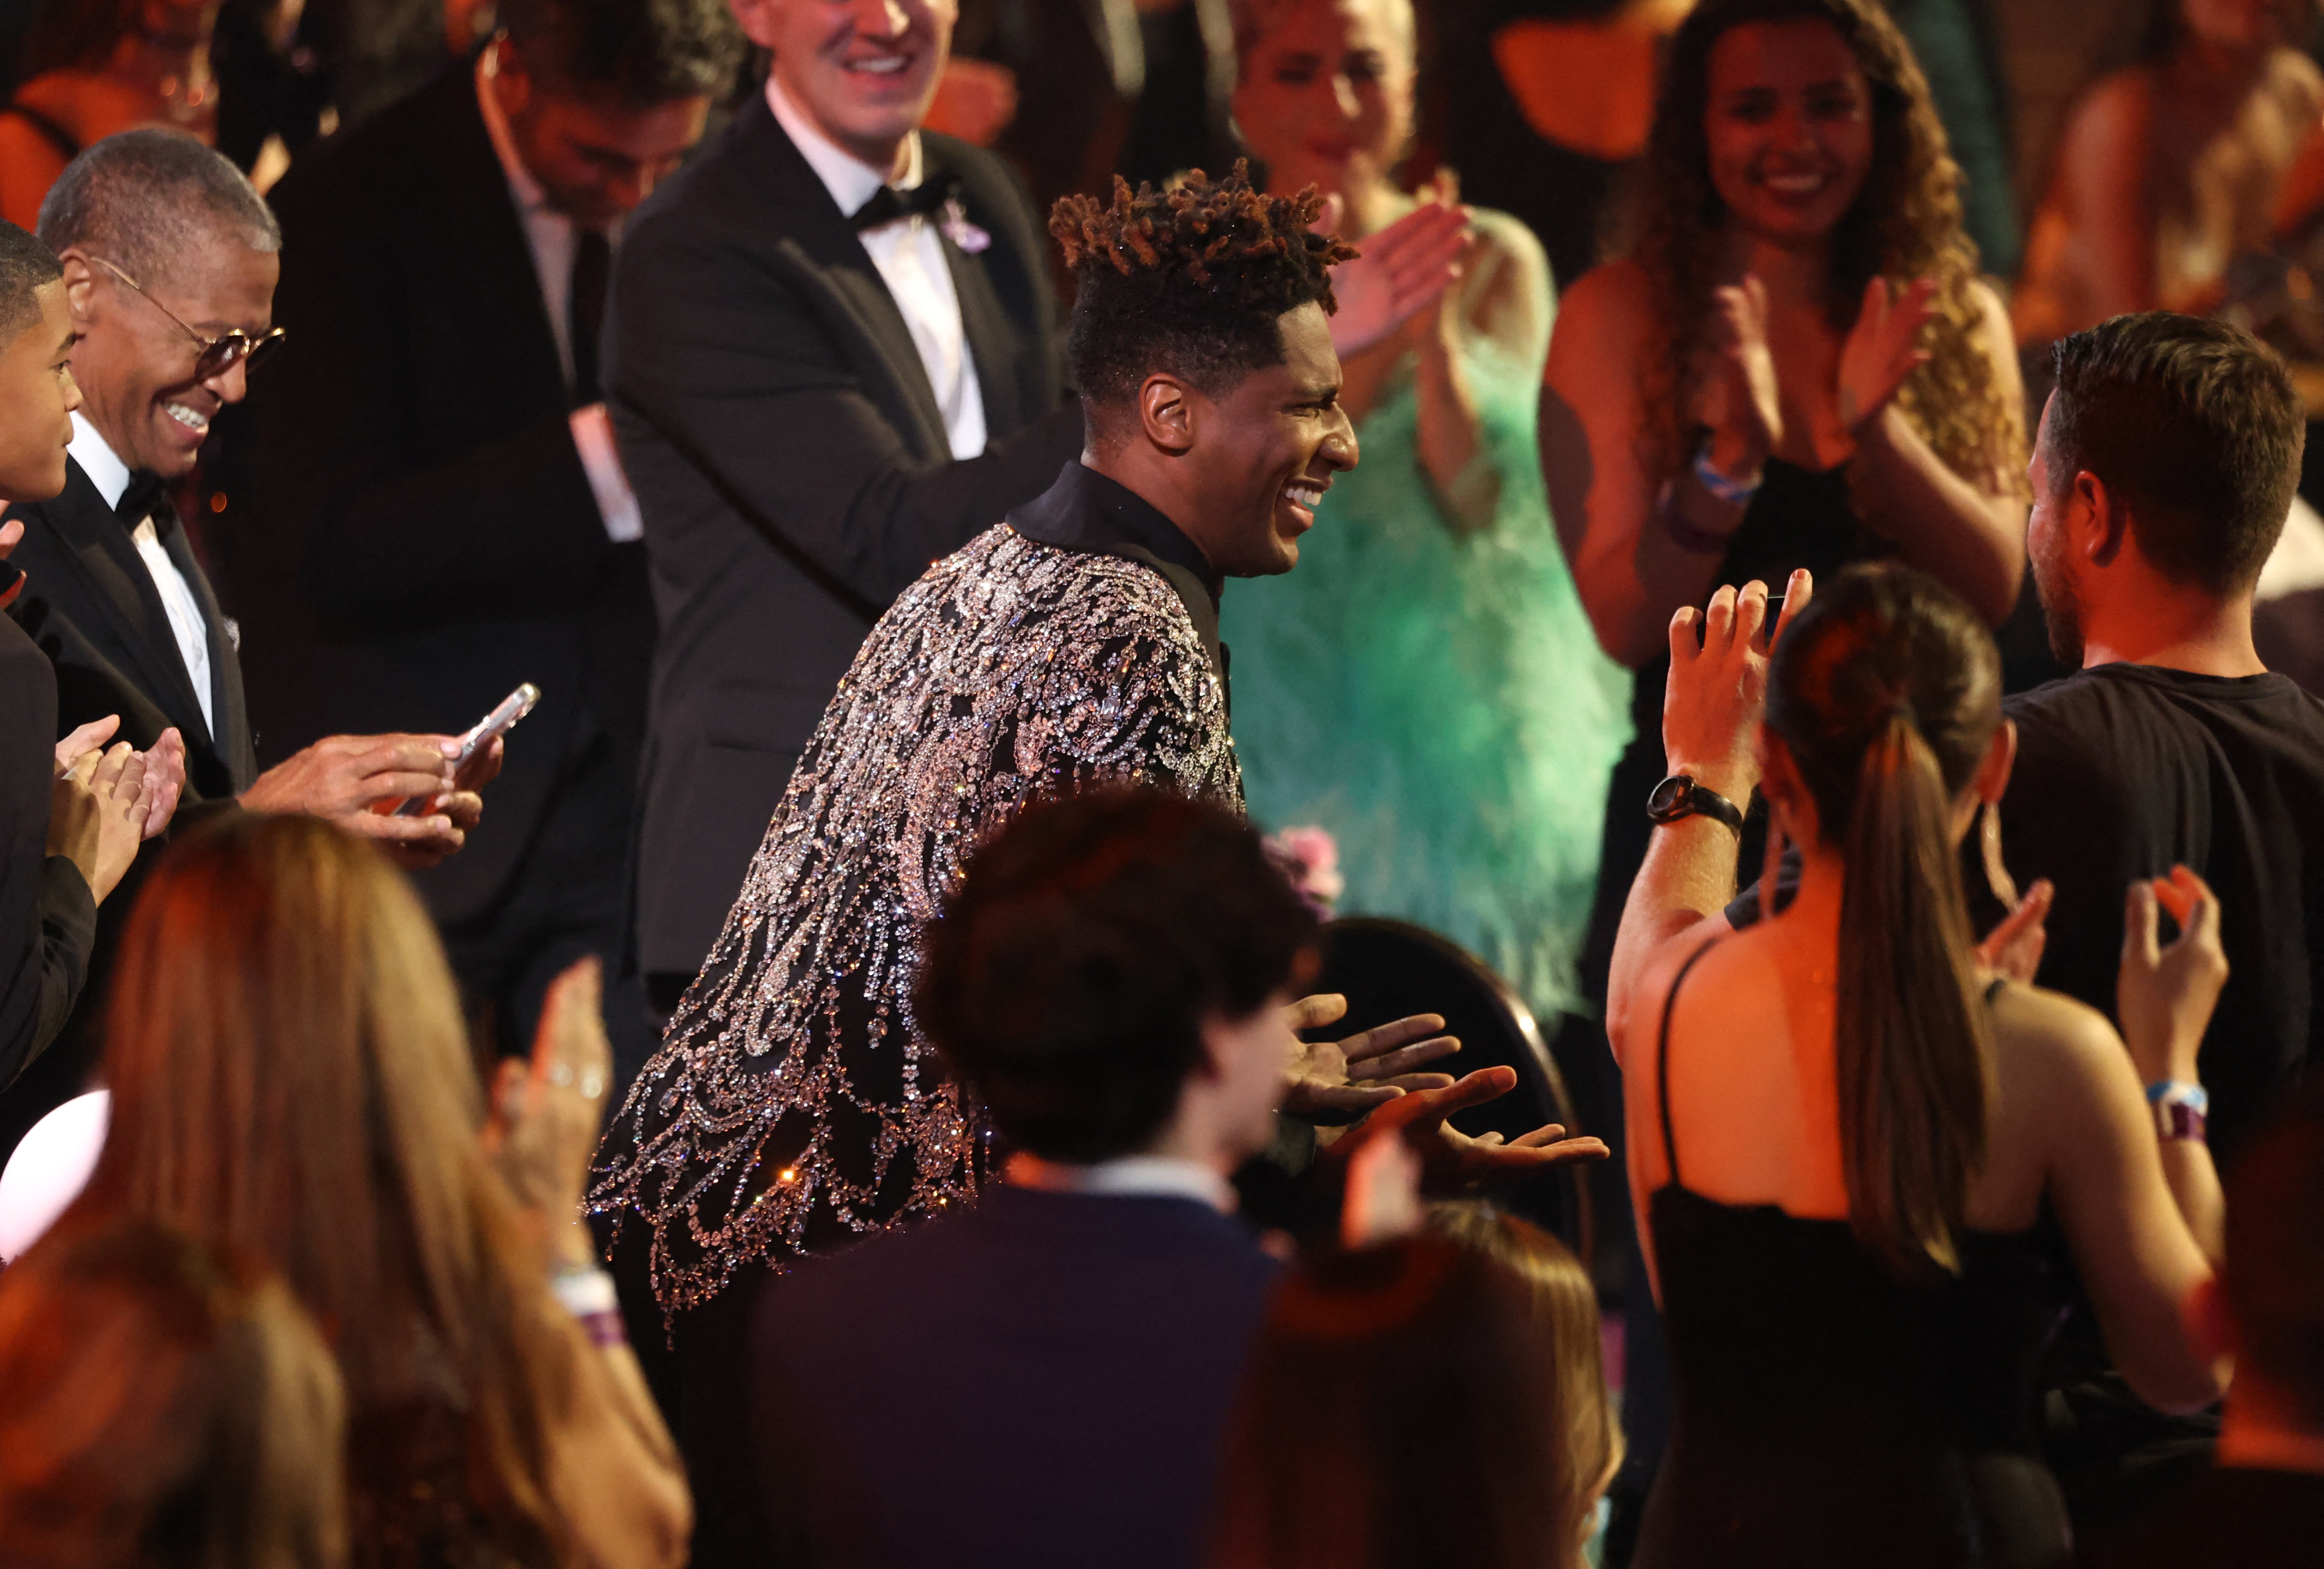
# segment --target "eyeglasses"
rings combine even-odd
[[[200,347],[194,366],[194,381],[208,381],[240,364],[249,372],[274,353],[287,335],[280,326],[255,339],[237,327],[217,338],[207,337],[179,318],[115,263],[92,254],[88,259],[106,268],[125,285],[151,303]]]

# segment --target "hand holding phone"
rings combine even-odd
[[[495,739],[504,735],[532,711],[540,698],[540,688],[530,683],[521,684],[488,714],[459,738],[459,750],[452,761],[451,771],[455,778]],[[417,815],[426,809],[429,797],[410,797],[396,806],[394,815],[405,816]]]

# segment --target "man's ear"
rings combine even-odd
[[[85,331],[96,312],[96,287],[98,271],[78,247],[69,247],[60,255],[69,317],[77,331]]]
[[[511,38],[503,33],[494,39],[492,56],[493,89],[503,114],[512,116],[521,115],[529,109],[534,85],[521,50]]]
[[[1997,730],[1978,767],[1973,784],[1978,799],[1988,803],[1999,803],[2013,769],[2018,737],[2014,720],[2005,718]]]
[[[2085,470],[2075,473],[2069,501],[2067,523],[2076,549],[2096,566],[2108,566],[2114,562],[2129,534],[2130,517],[2122,494],[2110,489],[2099,477]]]
[[[771,50],[776,46],[779,23],[779,0],[728,0],[728,6],[746,37],[759,47]]]
[[[1147,440],[1170,455],[1185,455],[1195,442],[1197,414],[1194,405],[1198,395],[1185,382],[1167,372],[1158,372],[1148,374],[1139,386],[1137,402],[1141,430]]]

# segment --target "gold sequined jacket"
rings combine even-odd
[[[596,1212],[650,1228],[653,1289],[669,1314],[699,1305],[753,1262],[773,1264],[973,1198],[982,1171],[976,1119],[918,1032],[911,1001],[923,923],[936,914],[973,847],[1025,804],[1105,780],[1154,783],[1242,806],[1222,679],[1185,592],[1149,559],[1036,543],[1004,523],[936,564],[892,606],[871,633],[802,755],[708,961],[608,1129],[591,1198]],[[1064,486],[1102,487],[1069,464]]]

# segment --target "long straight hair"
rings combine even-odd
[[[447,1411],[463,1451],[469,1516],[505,1555],[530,1564],[562,1560],[567,1534],[549,1494],[547,1436],[568,1405],[579,1370],[546,1289],[546,1267],[478,1145],[483,1107],[450,974],[432,926],[410,885],[374,849],[311,817],[245,814],[203,830],[172,850],[150,880],[124,933],[108,1024],[106,1076],[114,1096],[108,1136],[89,1184],[62,1226],[126,1215],[154,1218],[278,1269],[331,1340],[347,1385],[355,1436],[369,1417]],[[415,1479],[378,1473],[394,1465],[353,1467],[350,1499],[358,1562],[369,1511]]]
[[[1953,799],[1971,780],[2000,721],[1998,657],[1989,636],[1964,602],[1932,579],[1905,567],[1855,567],[1819,592],[1778,645],[1770,675],[1766,724],[1786,748],[1815,804],[1824,846],[1840,852],[1845,867],[1837,961],[1837,1067],[1840,1129],[1851,1223],[1859,1238],[1900,1276],[1916,1280],[1958,1270],[1969,1180],[1984,1157],[1992,1056],[1991,1031],[1973,964],[1972,940],[1950,821]]]

